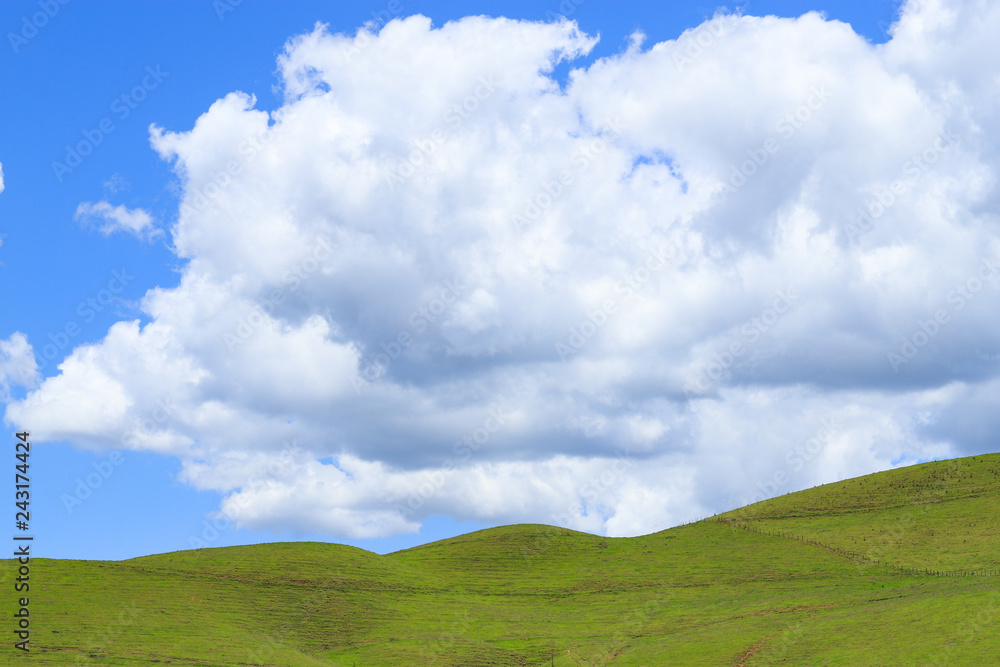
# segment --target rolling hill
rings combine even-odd
[[[768,500],[691,524],[636,538],[606,538],[548,526],[514,525],[481,531],[382,556],[351,547],[321,543],[279,543],[183,551],[116,562],[32,559],[31,656],[4,645],[0,664],[77,665],[306,665],[745,665],[1000,665],[1000,453],[917,465],[830,484]],[[16,607],[12,591],[4,599],[8,620]],[[9,591],[15,562],[5,561],[6,587]]]

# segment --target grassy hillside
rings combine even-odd
[[[79,665],[739,665],[1000,665],[1000,537],[996,519],[1000,505],[1000,454],[910,467],[819,487],[756,504],[712,519],[637,538],[610,539],[547,526],[517,525],[482,531],[383,556],[344,546],[314,543],[272,544],[187,551],[116,562],[33,560],[31,602],[34,651],[26,661],[7,645],[0,650],[0,664]],[[13,564],[5,563],[8,591]],[[13,593],[3,599],[12,614]]]
[[[826,485],[754,504],[721,516],[736,526],[793,535],[854,552],[858,561],[866,562],[877,561],[915,568],[943,571],[976,570],[1000,570],[1000,548],[993,546],[1000,538],[997,528],[1000,515],[1000,454],[929,463],[875,474]]]

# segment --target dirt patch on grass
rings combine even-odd
[[[745,652],[735,660],[734,667],[745,667],[747,662],[762,649],[767,642],[773,637],[771,636],[767,636],[754,644]]]

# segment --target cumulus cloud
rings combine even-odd
[[[148,240],[162,232],[154,227],[153,220],[149,213],[141,209],[128,209],[123,205],[113,206],[105,200],[94,203],[90,202],[83,202],[79,204],[75,212],[74,219],[82,224],[97,228],[100,233],[106,236],[119,231],[131,234],[139,238]]]
[[[333,536],[369,537],[415,530],[431,514],[488,522],[541,521],[615,535],[644,533],[769,495],[921,459],[973,453],[992,445],[970,423],[993,415],[1000,345],[994,315],[1000,302],[996,169],[1000,157],[995,35],[1000,26],[1000,7],[985,2],[928,0],[905,5],[888,44],[873,46],[846,25],[811,13],[796,19],[721,14],[674,40],[646,46],[638,34],[624,52],[573,70],[564,86],[551,77],[557,63],[579,61],[596,42],[570,22],[542,23],[471,17],[435,28],[421,15],[390,22],[376,33],[332,34],[323,26],[289,41],[277,64],[285,100],[270,113],[238,91],[219,99],[187,131],[152,127],[151,146],[172,165],[184,188],[171,245],[186,264],[178,287],[150,289],[141,304],[149,323],[119,322],[102,342],[74,349],[55,376],[6,410],[9,423],[32,423],[35,437],[145,449],[181,459],[185,483],[225,494],[220,512],[242,526],[323,531]]]

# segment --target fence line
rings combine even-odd
[[[977,569],[945,570],[939,570],[927,568],[918,568],[880,561],[850,550],[828,544],[786,531],[774,531],[756,527],[746,523],[731,520],[721,517],[714,517],[706,521],[712,521],[744,530],[754,533],[798,541],[829,550],[839,555],[852,559],[858,564],[866,561],[872,564],[890,568],[906,574],[937,576],[1000,576],[1000,570],[984,568]]]

